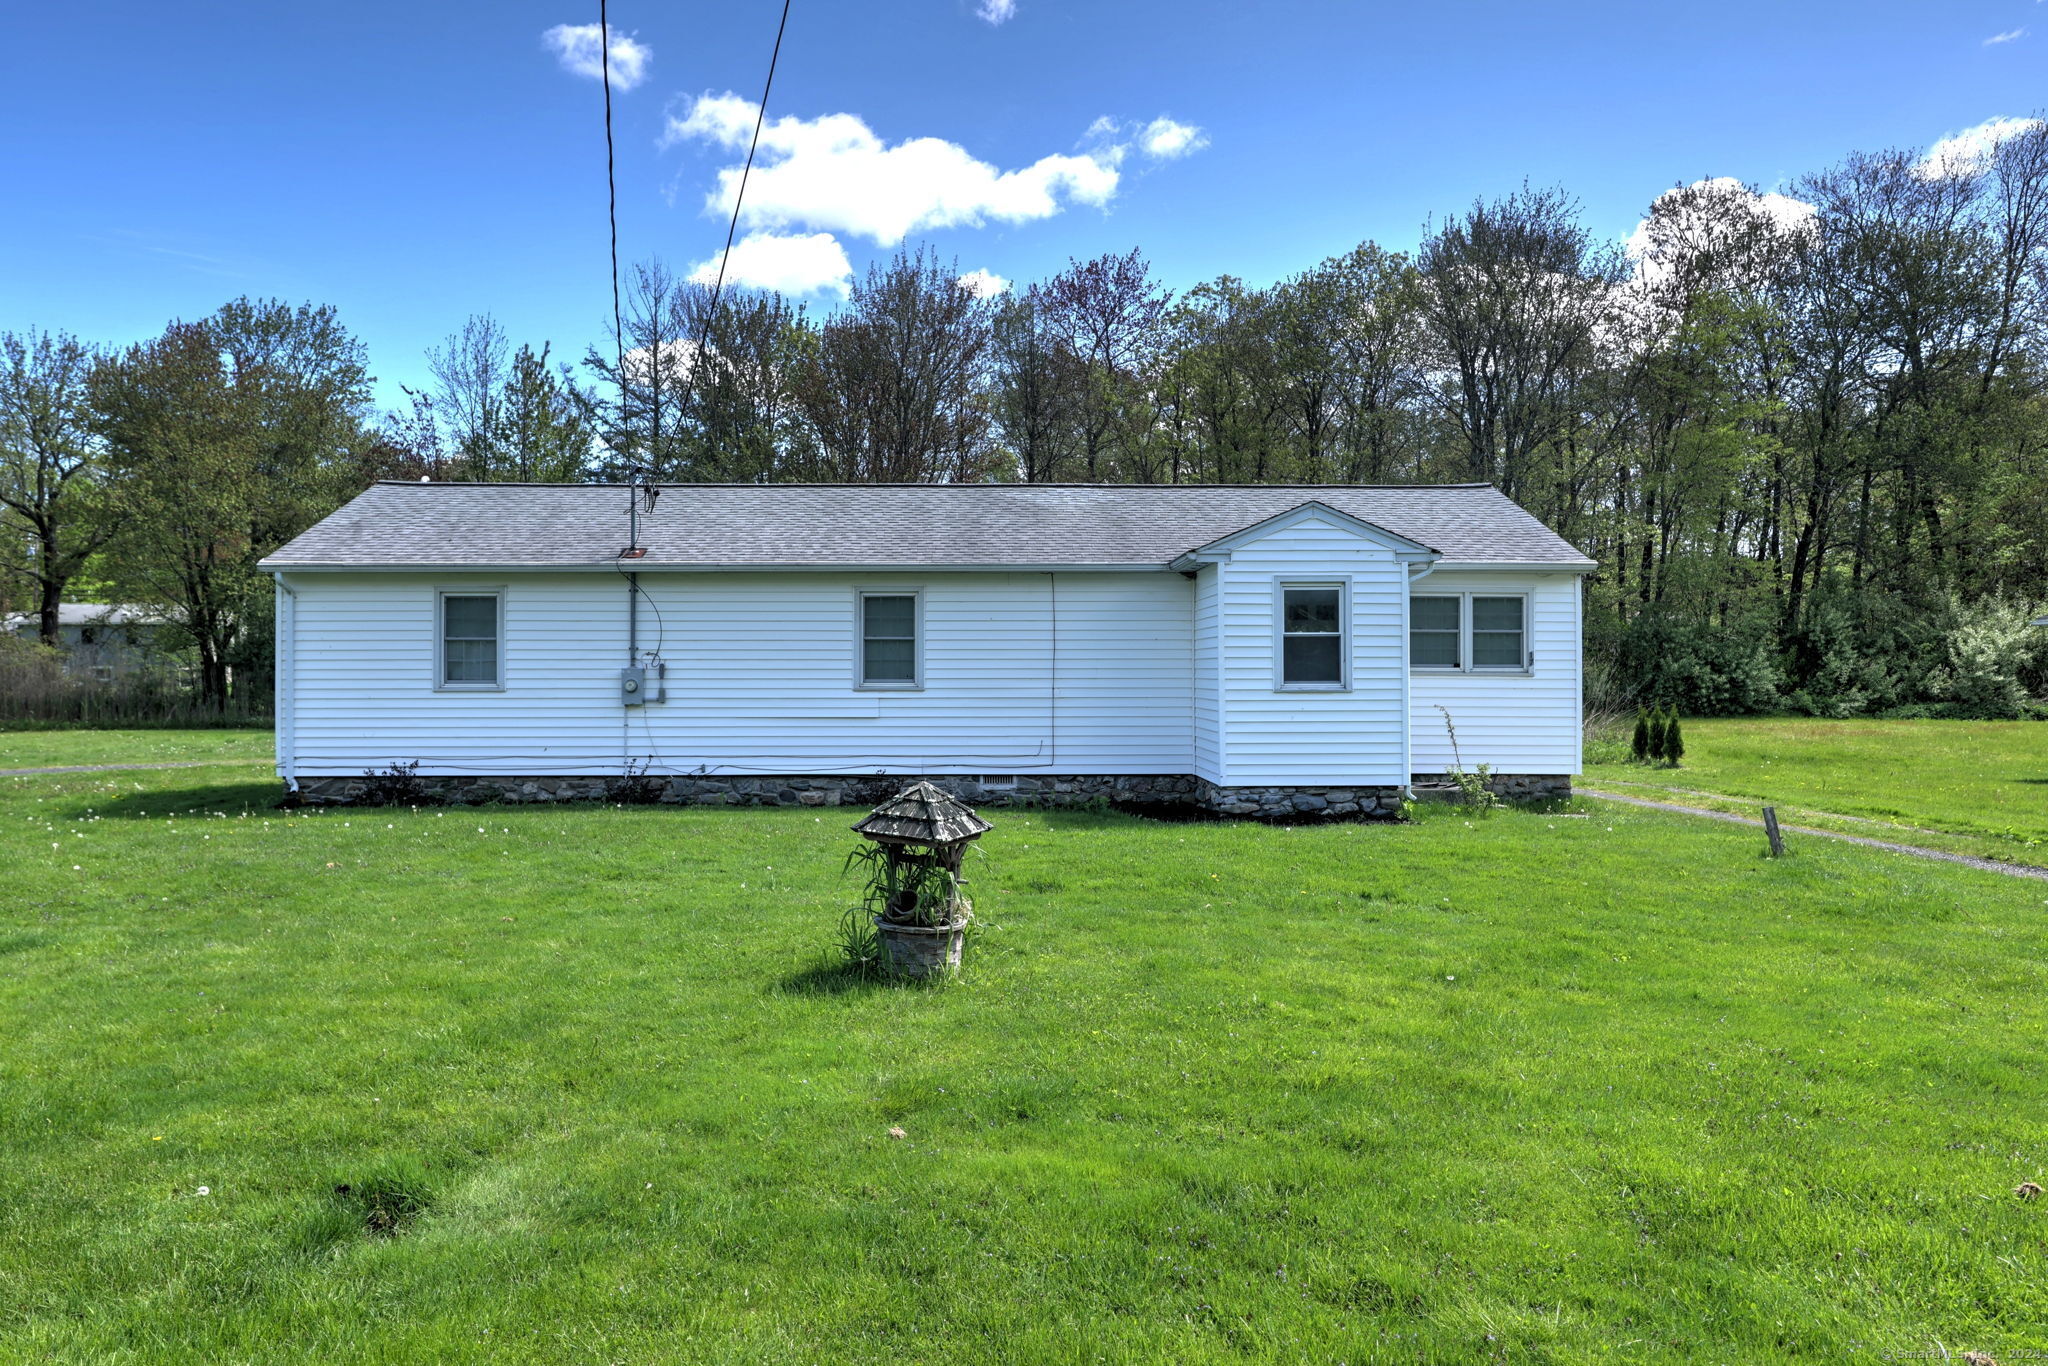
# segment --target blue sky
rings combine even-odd
[[[765,278],[815,282],[814,307],[833,307],[838,253],[858,272],[905,234],[976,270],[1025,282],[1078,257],[1140,245],[1176,288],[1229,272],[1261,284],[1368,238],[1407,249],[1426,220],[1530,180],[1573,190],[1597,230],[1623,238],[1655,194],[1679,181],[1726,174],[1772,188],[1857,148],[1912,147],[2048,104],[2048,5],[2036,0],[1689,0],[1667,3],[1068,0],[795,0],[770,112],[771,149],[748,197],[762,245],[733,263]],[[600,91],[547,32],[596,22],[595,8],[535,0],[375,0],[295,5],[74,0],[63,6],[15,7],[0,52],[0,328],[60,327],[100,341],[131,342],[242,293],[329,302],[369,345],[384,400],[423,375],[422,352],[474,312],[493,312],[513,335],[576,356],[601,335],[609,311]],[[715,257],[726,224],[705,206],[757,99],[780,0],[661,5],[615,0],[613,49],[640,79],[615,98],[622,258],[658,256],[685,271]]]

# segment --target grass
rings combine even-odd
[[[1750,831],[1652,812],[1428,812],[1410,827],[1165,825],[1108,814],[1002,813],[970,875],[981,923],[960,982],[931,991],[867,987],[830,966],[851,812],[561,808],[283,813],[254,767],[0,780],[0,1289],[0,1359],[64,1362],[1346,1362],[1823,1361],[2040,1346],[2048,1206],[2011,1193],[2048,1169],[2044,888],[1971,870],[1812,841],[1789,860],[1764,860]]]
[[[1589,763],[1585,781],[1598,787],[1628,783],[1637,795],[1661,796],[1644,788],[1665,788],[1682,801],[1753,814],[1763,801],[1779,805],[1781,818],[1818,827],[2035,865],[2048,864],[2048,724],[2034,722],[1880,721],[1723,718],[1684,721],[1687,754],[1682,769],[1651,768],[1621,762],[1626,746],[1604,745],[1606,762]],[[1726,800],[1698,802],[1696,793]]]
[[[132,730],[30,730],[0,730],[0,769],[127,763],[132,764],[269,760],[273,753],[274,735],[270,729]]]

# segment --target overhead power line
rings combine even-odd
[[[698,391],[698,375],[708,342],[708,336],[717,313],[747,185],[755,159],[779,59],[779,55],[790,9],[790,0],[784,0],[750,145],[736,193],[724,248],[720,253],[714,286],[700,325],[696,347],[691,357],[685,390],[687,411],[693,404]]]
[[[790,7],[790,0],[784,0],[762,96],[757,109],[757,119],[736,195],[724,249],[719,258],[719,267],[707,314],[707,329],[710,316],[715,313],[719,301],[747,185],[765,120],[765,114],[773,84]]]
[[[610,272],[617,364],[616,377],[620,392],[620,422],[624,423],[627,400],[618,258],[618,235],[616,215],[616,190],[611,88],[609,78],[609,36],[607,0],[599,0],[601,68],[604,99],[604,116],[610,245]]]
[[[694,401],[699,361],[708,343],[708,334],[718,309],[747,186],[756,157],[792,1],[783,1],[755,125],[737,189],[724,247],[720,254],[714,286],[702,320],[686,386],[686,398]],[[616,181],[611,88],[609,76],[609,34],[607,0],[599,0],[601,64],[604,98],[611,283],[616,350],[616,375],[620,393],[620,417],[623,424],[628,400],[618,256],[618,235],[616,211]],[[659,455],[650,452],[650,461]]]

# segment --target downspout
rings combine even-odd
[[[289,794],[300,791],[296,775],[295,699],[296,687],[296,592],[287,584],[283,571],[275,571],[273,576],[279,592],[278,605],[282,629],[276,632],[276,667],[274,673],[274,703],[276,734],[277,771],[284,780]]]
[[[1412,604],[1410,600],[1414,585],[1434,572],[1438,561],[1431,560],[1408,565],[1408,594],[1404,595],[1401,613],[1402,706],[1403,712],[1403,767],[1411,784],[1414,774],[1412,747],[1413,735],[1412,668],[1411,654],[1412,642]]]

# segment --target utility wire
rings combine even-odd
[[[748,181],[755,160],[790,8],[790,0],[783,0],[780,18],[748,153],[737,189],[724,249],[720,254],[715,283],[700,327],[696,348],[691,359],[686,394],[693,402],[697,391],[697,378],[704,356],[710,330],[719,306],[724,282]]]
[[[746,188],[765,120],[765,114],[774,79],[790,7],[790,0],[784,0],[762,96],[757,109],[757,118],[736,196],[724,250],[721,254],[719,267],[706,321],[717,308],[734,239]]]
[[[617,364],[616,377],[620,392],[620,427],[624,429],[627,396],[618,255],[618,235],[616,213],[616,188],[611,85],[609,79],[609,32],[606,0],[599,0],[601,65],[604,102],[611,284]]]

